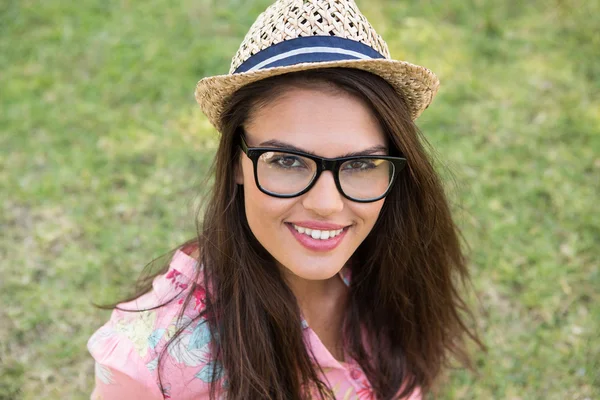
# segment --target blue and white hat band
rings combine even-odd
[[[342,61],[364,59],[383,59],[385,57],[368,45],[352,40],[334,36],[307,36],[283,41],[267,48],[250,57],[235,70],[233,74],[254,71],[268,68],[289,66],[301,63],[313,62]]]

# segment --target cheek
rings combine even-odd
[[[252,165],[247,166],[244,162],[243,166],[244,182],[243,191],[244,189],[245,209],[248,223],[252,231],[259,241],[267,235],[272,235],[272,228],[279,224],[286,214],[295,203],[295,199],[279,199],[265,194],[260,191],[256,185],[253,174]]]
[[[370,203],[355,203],[351,205],[352,211],[364,224],[366,228],[370,230],[376,222],[379,216],[384,203],[385,199],[376,202]]]

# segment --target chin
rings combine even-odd
[[[305,263],[298,264],[298,260],[304,259],[302,257],[296,258],[294,263],[287,264],[282,263],[286,270],[296,276],[303,279],[316,281],[329,279],[336,275],[342,268],[344,264],[340,262],[336,263],[325,259],[320,262],[315,262],[315,260],[305,259]]]

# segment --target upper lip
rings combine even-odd
[[[315,230],[337,230],[345,228],[350,225],[342,225],[324,222],[318,221],[298,221],[289,223],[302,227]]]

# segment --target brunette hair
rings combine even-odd
[[[206,291],[206,308],[195,320],[205,318],[217,343],[213,343],[212,358],[223,366],[227,381],[227,398],[233,400],[257,399],[288,400],[304,399],[312,392],[323,398],[334,398],[332,391],[319,377],[319,366],[314,364],[303,339],[299,306],[271,256],[254,237],[245,217],[244,193],[235,183],[233,167],[240,157],[239,140],[243,127],[252,117],[253,110],[276,100],[290,88],[304,88],[346,93],[361,99],[374,113],[386,134],[391,155],[403,155],[408,161],[387,197],[375,226],[350,260],[352,277],[343,333],[349,354],[359,363],[369,380],[378,399],[397,399],[407,396],[418,386],[424,395],[431,391],[441,374],[453,359],[472,369],[466,349],[466,339],[470,338],[482,347],[475,333],[464,318],[472,317],[462,295],[462,289],[470,282],[458,229],[454,223],[442,183],[433,166],[427,142],[411,119],[404,100],[390,85],[378,76],[356,69],[333,68],[304,71],[272,77],[244,86],[232,96],[222,117],[222,134],[211,172],[215,181],[208,195],[203,219],[198,224],[198,237],[186,244],[197,248],[201,265],[193,282],[201,282]],[[152,277],[166,272],[167,266],[142,282],[132,299],[150,290]],[[181,315],[192,298],[197,283],[193,283],[182,307]],[[221,388],[212,383],[211,398],[216,398]]]

